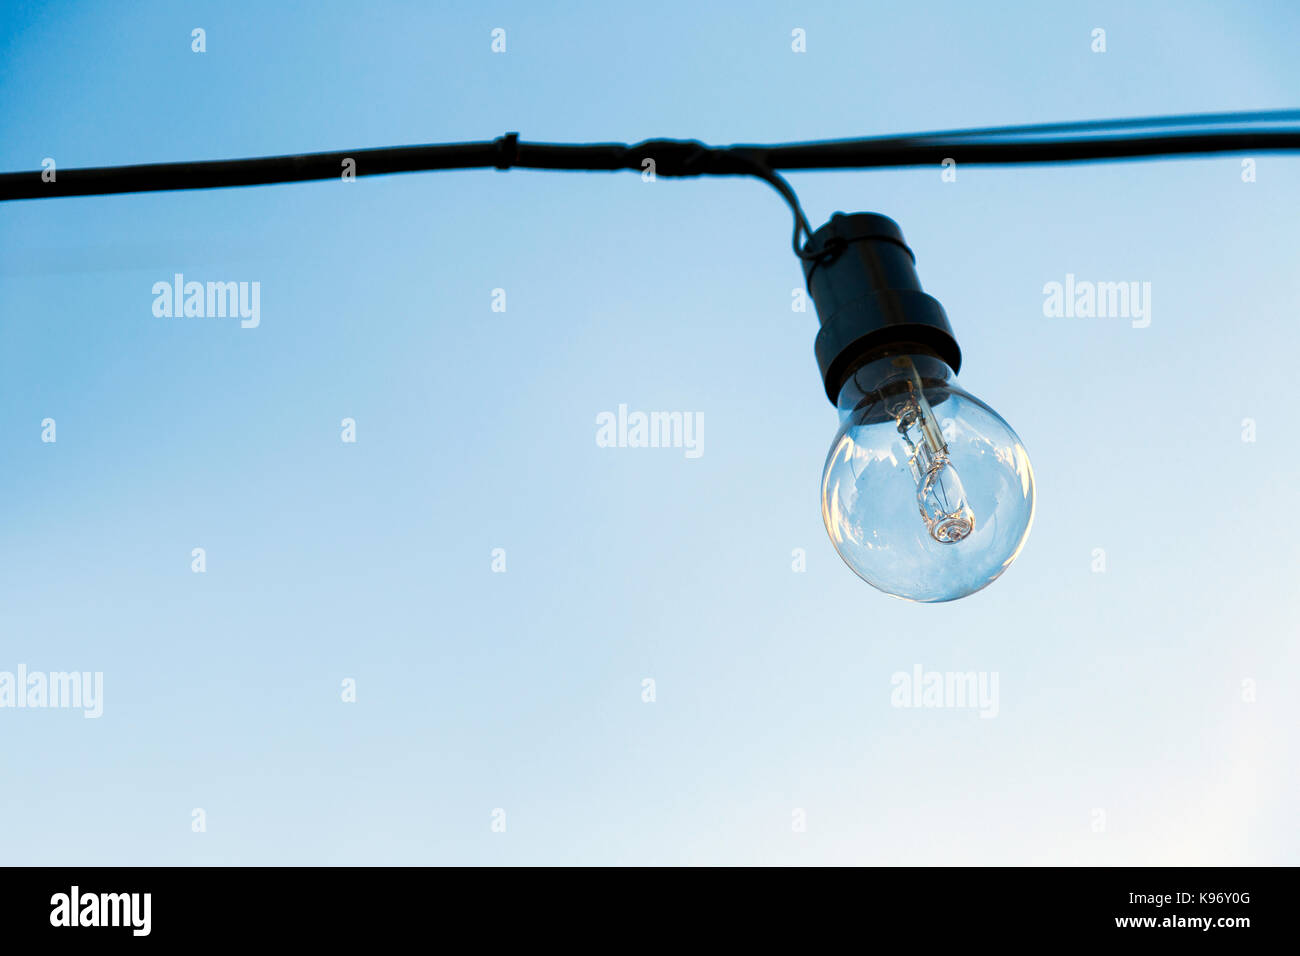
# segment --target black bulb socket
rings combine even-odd
[[[835,214],[828,223],[814,232],[805,246],[803,263],[808,292],[813,299],[821,327],[815,342],[815,352],[829,400],[836,404],[841,387],[856,368],[882,354],[912,351],[932,355],[946,363],[955,374],[960,369],[961,352],[941,303],[921,290],[913,253],[904,240],[899,226],[890,218],[873,213]]]

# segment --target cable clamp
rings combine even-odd
[[[518,132],[510,132],[495,140],[496,152],[496,170],[509,170],[519,159]]]

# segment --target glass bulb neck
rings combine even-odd
[[[919,350],[879,353],[860,364],[845,380],[839,391],[837,407],[841,425],[859,413],[881,418],[896,416],[898,409],[894,407],[921,387],[951,382],[955,374],[946,362],[930,353]]]

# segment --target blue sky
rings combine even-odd
[[[1242,157],[1031,169],[929,169],[791,176],[815,226],[839,209],[892,215],[916,251],[922,282],[946,307],[966,356],[959,383],[1002,413],[1025,442],[1039,483],[1036,525],[1016,565],[987,590],[951,605],[912,606],[872,591],[840,563],[821,525],[818,480],[836,424],[812,356],[815,316],[792,312],[788,210],[756,181],[642,182],[639,175],[474,171],[220,191],[8,203],[0,214],[0,671],[103,672],[103,712],[0,708],[7,775],[0,793],[0,861],[25,864],[674,863],[1295,863],[1297,545],[1286,503],[1299,468],[1289,356],[1299,348],[1294,227],[1300,158],[1257,155],[1255,182],[1242,182]],[[1198,3],[890,7],[760,2],[741,5],[462,4],[6,4],[0,15],[0,169],[218,158],[490,138],[512,129],[535,141],[632,141],[658,136],[761,142],[1117,116],[1295,107],[1297,11],[1281,3],[1226,10]],[[156,318],[151,287],[173,277],[260,283],[262,321]],[[620,406],[702,415],[704,453],[597,446],[595,417]],[[1151,323],[1044,316],[1044,285],[1077,279],[1151,282]],[[891,706],[893,674],[923,671],[998,674],[999,713]],[[1107,30],[1107,52],[1090,51],[1093,28]]]

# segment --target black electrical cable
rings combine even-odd
[[[932,139],[1030,137],[1067,133],[1110,132],[1145,128],[1158,129],[1202,127],[1204,132],[1214,127],[1225,126],[1243,127],[1260,123],[1300,122],[1300,110],[1272,110],[1243,113],[1213,113],[1142,117],[1092,121],[1073,121],[1030,125],[972,128],[912,134],[912,139]]]
[[[356,177],[409,172],[480,168],[585,171],[652,170],[660,177],[751,175],[770,183],[789,204],[795,217],[794,248],[801,257],[823,254],[801,248],[800,237],[812,233],[793,189],[778,171],[856,169],[936,165],[950,159],[965,165],[1019,165],[1300,150],[1300,110],[1276,110],[1250,113],[1225,113],[999,127],[792,144],[712,146],[696,141],[657,139],[634,144],[558,144],[521,142],[514,132],[493,141],[377,148],[245,159],[45,170],[0,174],[0,201],[259,185],[344,178],[346,170]]]
[[[773,171],[929,166],[948,158],[971,165],[1037,164],[1250,151],[1284,151],[1300,149],[1300,111],[1270,111],[1258,113],[1216,114],[977,129],[805,143],[714,147],[695,141],[657,139],[635,144],[557,144],[520,142],[514,133],[494,141],[375,148],[259,158],[55,170],[52,178],[43,170],[0,174],[0,201],[255,185],[341,178],[344,162],[351,159],[356,177],[407,172],[481,168],[589,171],[641,170],[651,159],[659,176],[753,175],[756,162]],[[1106,130],[1175,127],[1177,132],[1125,135]],[[1074,133],[1066,137],[1030,139],[1050,133]],[[1287,125],[1242,129],[1263,122]]]
[[[769,166],[786,171],[897,167],[935,165],[950,157],[963,165],[1022,165],[1219,154],[1233,152],[1265,152],[1300,150],[1300,129],[1273,128],[1246,132],[1233,130],[1219,132],[1133,136],[1082,137],[1025,141],[952,137],[921,138],[906,143],[895,140],[851,140],[758,148]]]

